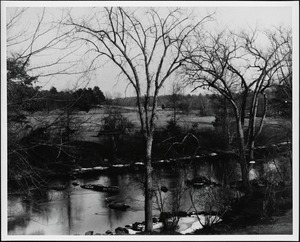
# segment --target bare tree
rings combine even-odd
[[[157,106],[157,98],[160,90],[166,81],[175,71],[181,67],[184,59],[182,55],[182,50],[185,42],[195,28],[202,25],[210,16],[207,16],[195,23],[189,23],[190,16],[185,17],[180,9],[126,9],[120,7],[116,8],[105,8],[97,11],[88,18],[81,20],[70,17],[66,24],[74,29],[74,38],[87,44],[90,48],[90,52],[95,54],[93,62],[100,57],[106,58],[111,61],[118,67],[128,83],[133,87],[137,100],[137,105],[140,123],[145,142],[146,164],[145,199],[145,213],[146,231],[151,232],[153,228],[152,221],[152,168],[151,159],[153,136],[155,128],[155,122]]]
[[[185,67],[188,78],[188,82],[193,84],[198,88],[211,88],[219,93],[227,99],[232,107],[235,119],[239,146],[240,161],[244,186],[250,191],[250,187],[248,175],[247,149],[249,160],[253,159],[253,153],[255,140],[262,129],[265,117],[266,117],[267,101],[268,100],[266,90],[272,86],[273,84],[282,80],[282,74],[279,75],[280,71],[285,73],[288,69],[286,65],[286,60],[290,57],[291,35],[290,30],[276,29],[273,31],[268,31],[261,33],[256,30],[252,30],[248,33],[244,32],[237,34],[231,32],[225,31],[215,34],[207,33],[205,42],[199,40],[204,38],[202,33],[200,32],[193,43],[189,42],[189,51],[186,52],[187,63]],[[263,113],[257,125],[257,110],[260,97],[263,101]],[[249,116],[247,124],[245,121],[246,116]],[[260,47],[258,43],[264,43]]]
[[[168,96],[168,100],[171,105],[171,106],[173,110],[173,120],[176,125],[176,123],[177,119],[176,114],[180,100],[182,97],[183,92],[183,88],[181,84],[178,82],[173,82],[171,88],[171,95]]]

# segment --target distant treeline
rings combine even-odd
[[[14,107],[18,105],[18,110],[21,110],[31,112],[41,111],[45,110],[49,111],[57,109],[71,109],[88,112],[91,108],[97,105],[103,104],[105,101],[105,97],[103,93],[98,86],[91,88],[82,88],[72,91],[58,91],[54,86],[49,90],[41,90],[38,88],[33,88],[32,86],[25,85],[21,86],[16,86],[14,89],[14,97],[8,96],[8,100],[19,100],[13,104],[7,106],[12,112]]]

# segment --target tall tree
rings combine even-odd
[[[263,32],[252,30],[248,33],[244,31],[238,34],[226,31],[217,34],[207,33],[205,42],[197,40],[200,38],[203,39],[203,32],[198,33],[195,41],[189,43],[189,49],[186,53],[187,64],[185,66],[186,72],[190,83],[194,84],[198,88],[211,88],[219,93],[228,100],[233,110],[236,124],[236,128],[239,144],[240,161],[244,186],[250,191],[250,187],[248,175],[248,159],[253,159],[253,153],[255,140],[262,128],[266,114],[267,104],[267,95],[266,90],[271,87],[274,83],[279,82],[288,70],[286,63],[287,58],[291,58],[289,45],[291,47],[291,31],[280,28],[273,31]],[[257,126],[257,112],[258,102],[261,97],[264,102],[264,107],[263,114]],[[245,122],[246,115],[249,115],[248,122]]]
[[[145,186],[145,230],[149,232],[153,231],[152,218],[152,171],[151,156],[157,106],[157,98],[160,90],[168,78],[177,70],[181,67],[185,57],[182,56],[182,50],[185,42],[195,28],[201,26],[210,17],[207,16],[197,22],[189,23],[190,18],[184,16],[180,9],[152,9],[148,8],[132,9],[119,8],[104,8],[94,14],[83,20],[70,18],[66,25],[74,29],[74,38],[87,44],[90,48],[90,52],[95,54],[93,62],[100,57],[106,58],[111,61],[118,67],[128,83],[133,87],[137,100],[137,105],[141,129],[145,142],[146,163]]]

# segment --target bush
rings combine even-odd
[[[182,130],[181,128],[174,119],[170,119],[167,123],[167,125],[165,131],[171,136],[173,136],[178,137],[178,136],[182,135]]]
[[[211,149],[209,150],[218,149],[226,149],[227,146],[228,148],[228,142],[222,133],[222,132],[214,130],[208,129],[204,129],[202,130],[192,130],[198,138],[200,142],[200,146],[205,149]]]

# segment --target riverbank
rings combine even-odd
[[[290,209],[286,211],[284,215],[273,216],[267,220],[263,222],[256,225],[246,226],[245,228],[241,228],[231,231],[230,235],[231,234],[235,235],[244,234],[249,234],[247,235],[254,234],[292,234],[293,232],[293,211],[294,210]]]
[[[235,229],[234,228],[228,229],[226,232],[224,229],[227,225],[218,224],[214,227],[222,227],[223,229],[222,233],[218,232],[214,230],[216,232],[206,233],[200,233],[203,234],[208,234],[213,235],[213,234],[236,235],[253,235],[257,234],[268,235],[291,235],[293,232],[293,210],[289,209],[282,215],[271,216],[270,218],[261,221],[254,225],[251,225]],[[133,229],[128,227],[126,228],[117,228],[115,233],[108,231],[105,235],[132,235],[136,234],[140,235],[142,234],[146,235],[146,233],[132,230]],[[186,232],[182,233],[182,229],[181,233],[177,231],[170,232],[160,231],[153,231],[152,235],[181,235],[188,234],[190,235],[195,234],[199,234],[199,231],[190,233]],[[98,233],[94,233],[93,231],[89,231],[84,235],[101,235]],[[162,224],[158,222],[154,226],[154,228],[162,228]],[[191,224],[189,220],[186,224],[182,223],[181,226],[186,227]],[[190,229],[186,229],[187,232]]]
[[[293,233],[293,225],[292,220],[293,216],[292,211],[292,205],[291,186],[289,185],[283,188],[279,187],[274,187],[274,198],[273,196],[274,201],[266,200],[266,195],[269,190],[253,189],[252,195],[240,197],[237,202],[233,202],[231,208],[221,217],[216,216],[203,212],[197,215],[193,212],[188,214],[185,212],[181,212],[181,214],[186,214],[181,217],[176,217],[178,222],[173,227],[173,229],[164,229],[162,218],[155,218],[154,227],[153,225],[154,230],[151,235],[181,235],[185,234],[192,235],[213,235],[217,234],[230,235],[234,235],[245,234],[249,235],[254,234],[284,234],[288,235]],[[144,231],[144,223],[135,222],[137,223],[116,228],[114,232],[109,231],[104,235],[131,235],[135,234],[150,235],[150,234]],[[89,231],[85,235],[93,235],[95,232]],[[213,221],[209,226],[206,224],[209,220]],[[200,224],[197,218],[198,216],[202,222]],[[98,232],[94,235],[100,235]],[[174,222],[174,217],[172,221]]]

